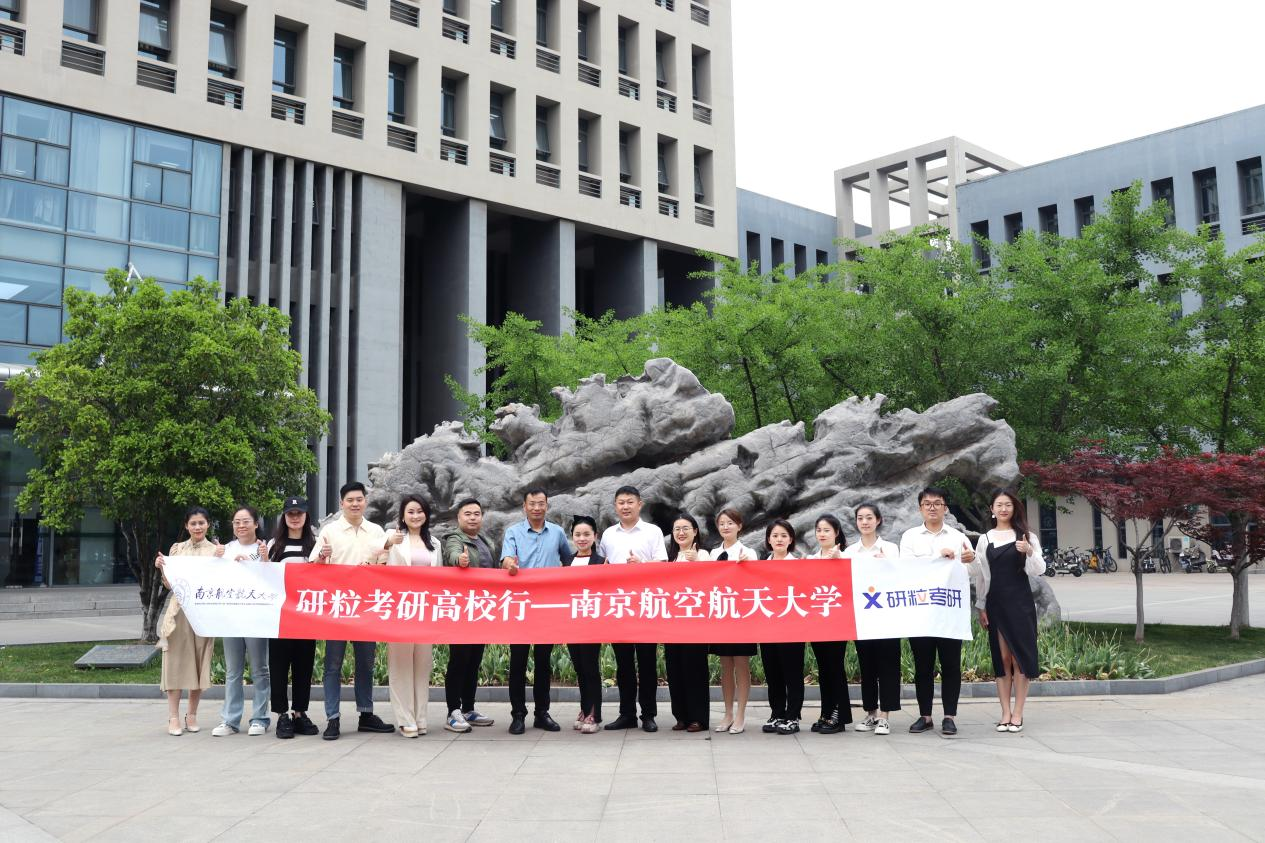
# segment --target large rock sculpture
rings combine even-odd
[[[665,358],[648,360],[640,377],[622,377],[610,385],[601,373],[581,380],[576,391],[555,387],[563,415],[552,425],[540,419],[538,408],[514,404],[500,409],[492,429],[511,452],[507,461],[482,456],[482,444],[458,422],[448,422],[370,466],[369,517],[380,522],[393,517],[400,495],[417,492],[433,503],[436,530],[452,529],[457,501],[474,496],[484,504],[486,532],[497,539],[507,524],[522,517],[522,493],[533,486],[550,492],[550,517],[567,527],[575,514],[593,515],[602,527],[615,521],[612,503],[616,488],[627,483],[639,487],[645,502],[643,517],[667,528],[677,512],[691,512],[704,527],[708,544],[715,544],[713,513],[733,506],[747,518],[743,541],[754,548],[762,545],[764,522],[776,516],[790,519],[807,547],[816,518],[825,512],[839,515],[852,539],[851,512],[859,502],[876,502],[884,515],[883,535],[892,539],[920,521],[915,502],[918,489],[949,475],[971,488],[989,489],[1013,484],[1018,474],[1013,430],[990,415],[997,403],[985,394],[968,395],[933,406],[921,414],[906,409],[885,416],[880,411],[885,397],[850,398],[826,410],[815,420],[813,439],[807,439],[802,423],[780,422],[730,440],[734,411],[725,398],[704,389],[692,372]]]

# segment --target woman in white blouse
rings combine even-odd
[[[710,645],[709,652],[720,657],[722,692],[725,710],[723,718],[714,731],[740,735],[745,729],[745,714],[750,692],[750,657],[756,654],[756,645],[752,643],[723,643]],[[750,561],[758,559],[756,553],[738,540],[743,524],[741,513],[732,508],[725,508],[716,515],[717,530],[722,540],[721,545],[712,552],[712,559],[718,561]]]
[[[898,638],[858,640],[856,646],[860,671],[863,702],[867,717],[854,728],[859,732],[873,732],[878,735],[890,735],[889,714],[900,709],[901,677],[901,644]],[[882,524],[882,517],[877,504],[864,503],[856,507],[854,515],[860,538],[844,550],[843,555],[849,559],[876,558],[896,560],[899,556],[899,547],[894,543],[881,539],[878,531]]]
[[[799,732],[804,692],[804,664],[805,642],[761,643],[759,648],[764,669],[771,715],[762,728],[763,732],[787,735]],[[770,522],[766,529],[765,542],[768,554],[766,559],[776,561],[799,559],[794,552],[796,541],[795,529],[789,521],[779,518]]]
[[[996,727],[997,732],[1022,732],[1024,709],[1030,681],[1039,675],[1036,610],[1028,578],[1044,574],[1045,566],[1039,540],[1029,529],[1023,504],[1017,495],[1008,491],[997,491],[992,497],[991,512],[995,526],[980,537],[971,570],[976,589],[976,605],[981,625],[987,628],[1002,716]]]
[[[710,683],[707,645],[694,643],[664,643],[665,667],[671,702],[671,709],[676,722],[671,728],[675,731],[704,732],[709,726],[710,696]],[[680,513],[673,521],[666,548],[668,560],[676,562],[710,561],[709,552],[699,546],[700,533],[697,521],[689,513]]]
[[[844,732],[847,724],[852,721],[845,663],[847,641],[813,641],[812,646],[817,665],[821,706],[819,719],[812,725],[811,731],[824,734],[836,734]],[[812,558],[827,559],[844,558],[842,547],[844,535],[842,524],[837,517],[831,514],[823,514],[816,520],[814,532],[818,547]]]
[[[387,646],[390,701],[396,724],[402,736],[415,739],[427,732],[427,710],[433,657],[432,644],[389,642]],[[387,532],[388,555],[385,564],[396,566],[439,566],[441,562],[439,542],[430,534],[430,506],[422,497],[406,494],[399,503],[399,519],[395,528]]]

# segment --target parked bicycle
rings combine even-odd
[[[1101,573],[1115,573],[1118,569],[1117,563],[1109,548],[1094,548],[1090,553],[1086,566],[1087,570],[1091,570]]]

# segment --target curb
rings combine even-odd
[[[1156,679],[1066,680],[1037,681],[1030,684],[1029,697],[1123,696],[1169,694],[1244,677],[1265,674],[1265,658]],[[162,699],[165,694],[152,684],[99,683],[0,683],[0,699]],[[993,682],[963,683],[961,697],[973,699],[993,699],[997,693]],[[479,697],[487,702],[508,703],[509,697],[507,686],[479,687]],[[551,688],[550,699],[554,702],[579,703],[578,688],[571,686]],[[753,702],[767,702],[767,687],[752,686],[750,698]],[[204,692],[203,699],[223,700],[223,686],[213,686]],[[374,702],[387,702],[389,698],[387,686],[374,686]],[[430,702],[445,702],[444,687],[431,687]],[[820,700],[819,688],[814,685],[805,687],[805,701]],[[602,701],[618,701],[618,689],[605,686]],[[344,684],[339,699],[354,702],[354,689]],[[913,685],[902,685],[901,699],[915,700]],[[312,701],[324,701],[322,686],[313,686],[311,696]],[[667,687],[661,685],[657,690],[657,700],[667,702],[670,698]],[[861,699],[860,685],[850,684],[849,693],[853,701]],[[713,702],[722,701],[721,689],[713,685],[710,696]]]

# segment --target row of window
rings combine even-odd
[[[768,269],[788,263],[786,253],[786,242],[783,238],[770,237],[770,265]],[[792,258],[795,275],[803,274],[809,268],[808,257],[808,247],[798,243],[792,243]],[[749,231],[745,233],[746,251],[747,262],[758,262],[761,257],[761,236],[758,232]],[[813,266],[821,266],[830,263],[828,250],[816,249]]]

